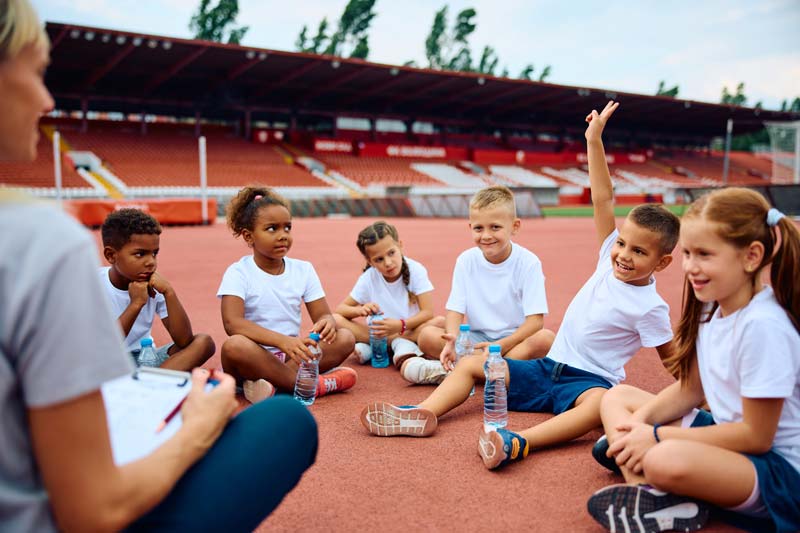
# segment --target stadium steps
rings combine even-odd
[[[123,199],[125,195],[108,180],[103,176],[99,173],[91,170],[86,171],[100,184],[107,193],[110,198],[117,199]]]

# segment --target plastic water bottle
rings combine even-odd
[[[500,345],[492,344],[489,348],[489,354],[484,369],[486,381],[484,391],[484,431],[506,427],[508,419],[507,408],[507,390],[505,380],[507,369],[507,362],[502,358]]]
[[[137,362],[138,366],[145,367],[155,367],[159,366],[159,362],[158,357],[153,346],[153,340],[149,338],[145,338],[140,341],[140,350]]]
[[[473,353],[474,347],[470,334],[470,328],[469,324],[461,324],[459,327],[459,333],[455,342],[455,346],[456,364],[464,357]],[[475,390],[474,385],[470,392],[470,396],[474,395]]]
[[[305,361],[301,363],[298,369],[294,391],[294,398],[306,406],[314,404],[318,384],[319,372],[319,362],[322,356],[320,349],[316,346],[308,346],[314,359],[310,361]],[[320,334],[313,332],[309,336],[312,340],[319,342],[320,338]]]
[[[371,366],[377,368],[384,368],[389,365],[389,361],[387,341],[386,337],[379,338],[374,335],[370,327],[370,335],[369,339],[372,352]],[[371,326],[374,321],[383,320],[384,316],[381,312],[368,317],[368,325]]]

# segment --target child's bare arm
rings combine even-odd
[[[430,291],[417,295],[417,302],[419,309],[418,313],[406,319],[406,329],[409,330],[413,329],[421,325],[430,320],[434,317],[432,291]]]
[[[601,244],[615,229],[613,188],[607,163],[602,138],[602,133],[608,120],[620,104],[610,100],[600,114],[595,109],[585,118],[588,125],[585,134],[587,142],[587,153],[594,218],[598,239]]]
[[[160,293],[164,296],[168,314],[162,321],[172,340],[178,347],[183,348],[189,345],[192,341],[194,336],[189,318],[178,297],[176,292],[165,278],[164,278],[156,272],[152,274],[148,285]]]
[[[306,302],[306,307],[310,317],[314,323],[311,330],[319,333],[321,340],[330,344],[335,340],[337,328],[335,320],[332,315],[326,300],[324,297],[310,302]]]
[[[150,296],[148,292],[148,282],[142,281],[130,282],[128,290],[130,302],[128,306],[118,318],[124,337],[127,337],[137,318],[142,308],[146,305],[147,301]]]
[[[349,296],[336,308],[335,312],[340,315],[349,320],[360,317],[364,317],[379,312],[380,308],[377,304],[372,302],[361,304],[351,297]]]
[[[499,344],[501,347],[501,352],[504,356],[515,347],[526,339],[542,329],[543,325],[543,314],[528,315],[522,324],[510,335],[492,342],[484,342],[475,344],[475,349],[482,349],[486,347],[490,344]]]
[[[445,332],[441,338],[446,341],[444,346],[440,354],[440,361],[445,369],[451,370],[454,366],[455,360],[455,339],[458,334],[460,324],[463,322],[464,314],[451,310],[447,310],[445,317]]]

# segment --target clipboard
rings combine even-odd
[[[141,458],[151,453],[177,432],[183,422],[179,412],[162,431],[156,432],[159,425],[164,419],[188,394],[191,389],[191,374],[187,372],[142,367],[137,369],[133,374],[120,377],[102,384],[101,391],[104,401],[110,439],[115,463],[120,466]]]

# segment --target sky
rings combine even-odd
[[[371,62],[401,64],[414,59],[419,66],[427,66],[424,44],[436,11],[448,4],[450,24],[458,11],[471,6],[477,10],[477,28],[470,38],[473,57],[479,58],[485,44],[493,47],[500,59],[500,69],[507,67],[511,76],[517,76],[528,63],[534,64],[534,77],[546,65],[551,65],[550,83],[654,95],[661,79],[667,86],[680,85],[679,98],[719,103],[723,85],[733,93],[738,82],[743,82],[750,107],[760,101],[765,109],[779,109],[783,100],[800,97],[800,0],[711,0],[635,1],[607,0],[603,2],[584,0],[377,0],[369,38]],[[188,23],[200,0],[32,0],[42,20],[69,23],[191,39]],[[348,0],[239,0],[238,25],[251,26],[241,43],[248,46],[291,51],[304,24],[312,35],[322,17],[337,21]]]

